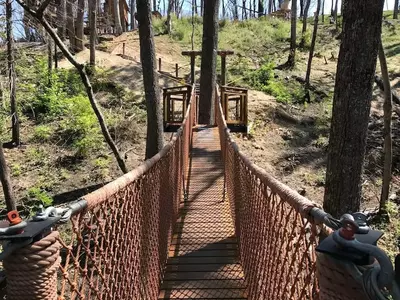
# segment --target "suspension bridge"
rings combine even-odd
[[[367,299],[362,285],[338,263],[327,255],[316,251],[320,235],[331,233],[324,224],[329,218],[316,204],[303,197],[259,168],[241,153],[230,134],[218,90],[215,94],[215,126],[197,125],[197,104],[196,89],[192,88],[182,123],[172,139],[159,153],[136,169],[84,197],[61,212],[53,208],[45,210],[37,215],[37,222],[26,228],[25,233],[18,233],[12,254],[3,258],[7,276],[7,299],[236,299]],[[378,277],[379,289],[393,279]]]

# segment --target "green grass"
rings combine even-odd
[[[377,245],[382,248],[388,255],[393,262],[395,257],[399,252],[399,247],[400,239],[399,241],[400,233],[400,209],[398,204],[389,201],[386,207],[386,213],[382,215],[377,215],[372,221],[371,226],[375,229],[379,230],[384,231],[384,234]]]

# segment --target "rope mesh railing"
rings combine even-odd
[[[87,208],[72,217],[70,224],[58,229],[61,233],[60,242],[62,246],[61,255],[62,259],[59,274],[58,289],[59,299],[157,299],[170,244],[172,232],[178,213],[179,205],[182,194],[182,183],[184,173],[187,168],[191,139],[192,127],[195,121],[195,101],[190,102],[184,123],[172,140],[161,152],[136,169],[98,190],[84,197],[87,202]],[[192,100],[196,98],[192,94]]]
[[[225,166],[225,175],[227,194],[229,200],[236,233],[239,243],[240,260],[242,264],[248,288],[248,299],[318,299],[318,293],[316,273],[316,255],[315,250],[318,234],[322,227],[310,218],[309,211],[316,205],[270,176],[263,170],[251,163],[239,150],[229,133],[223,114],[217,90],[216,101],[216,121],[219,127],[221,147]]]

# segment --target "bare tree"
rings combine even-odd
[[[302,35],[301,40],[299,47],[301,48],[304,48],[305,44],[305,36],[307,29],[307,22],[308,14],[311,2],[311,0],[304,0],[306,1],[305,4],[303,14]]]
[[[258,15],[260,18],[263,14],[264,16],[264,2],[263,0],[259,0],[258,3]]]
[[[0,140],[0,182],[1,182],[5,198],[6,206],[8,211],[16,210],[16,203],[12,185],[11,182],[9,172],[7,166],[5,157],[2,145],[2,143]]]
[[[301,0],[299,1],[300,5],[300,18],[303,18],[304,14],[304,1],[311,1],[309,0]]]
[[[48,35],[47,36],[48,57],[48,82],[50,86],[52,84],[52,80],[53,62],[53,45],[51,37]]]
[[[289,56],[286,65],[289,68],[293,68],[295,64],[296,48],[296,39],[297,33],[296,35],[297,25],[297,2],[298,1],[294,0],[292,1],[291,12],[291,30],[290,49]]]
[[[210,0],[205,1],[204,12],[202,52],[200,84],[199,121],[200,124],[212,124],[213,122],[212,118],[213,112],[213,104],[216,81],[216,66],[218,42],[218,22],[219,0]]]
[[[89,6],[88,4],[89,10],[89,16],[90,36],[90,64],[91,66],[95,66],[96,56],[96,52],[97,32],[97,4],[97,0],[89,0]]]
[[[234,20],[238,20],[239,19],[239,15],[238,6],[237,0],[230,0],[231,2],[232,11],[233,17]]]
[[[132,0],[130,1],[131,5],[130,3],[131,15],[131,30],[137,29],[136,28],[136,22],[135,18],[136,8],[136,1],[134,0]]]
[[[321,6],[321,0],[317,0],[317,7],[316,14],[314,20],[314,26],[311,44],[310,49],[308,62],[306,75],[305,80],[306,89],[308,89],[310,82],[310,78],[312,63],[314,52],[316,41],[318,28],[319,18],[319,14]]]
[[[12,10],[12,4],[13,0],[6,0],[5,4],[6,6],[6,24],[7,46],[7,56],[8,70],[10,93],[11,119],[12,125],[12,137],[11,146],[20,146],[20,134],[18,112],[17,108],[16,89],[16,75],[15,68],[14,45],[13,29]]]
[[[35,10],[31,7],[26,5],[22,0],[16,0],[24,9],[27,12],[39,22],[53,39],[54,41],[67,59],[74,66],[78,72],[86,89],[87,95],[92,108],[97,118],[103,134],[105,140],[112,151],[122,172],[127,173],[128,171],[126,165],[119,152],[117,147],[110,134],[105,121],[102,113],[97,103],[90,80],[87,74],[86,70],[85,65],[79,63],[70,52],[52,27],[45,18],[43,13],[47,6],[50,1],[46,0]]]
[[[321,13],[322,17],[322,23],[326,22],[325,21],[324,8],[325,10],[325,0],[323,0],[322,5],[322,15]]]
[[[328,152],[324,202],[323,206],[326,211],[336,217],[340,216],[344,213],[356,211],[360,209],[362,173],[365,154],[367,130],[372,96],[372,91],[381,33],[382,19],[384,0],[352,0],[345,2],[343,11],[344,23],[337,69]]]
[[[338,27],[338,0],[335,0],[334,14],[333,16],[336,26],[336,30]]]
[[[65,34],[66,30],[67,19],[66,12],[66,1],[68,0],[59,0],[57,7],[57,24],[58,34],[63,42],[66,38]]]
[[[158,74],[156,71],[156,62],[154,38],[152,23],[152,17],[150,3],[148,0],[137,0],[137,10],[140,45],[140,52],[142,65],[143,77],[147,110],[147,127],[146,150],[146,158],[150,158],[159,152],[163,147],[163,128],[159,85],[158,78]]]
[[[170,35],[172,32],[172,16],[171,16],[173,8],[174,2],[174,0],[169,0],[168,4],[167,17],[167,22],[166,20],[167,26],[167,33]]]
[[[114,10],[114,26],[115,34],[119,35],[122,34],[123,31],[121,23],[120,9],[119,0],[113,0]]]
[[[243,0],[242,3],[242,20],[248,19],[247,18],[247,11],[246,4],[246,0]]]
[[[75,25],[75,21],[73,8],[74,6],[75,0],[66,0],[66,5],[67,25],[67,31],[69,39],[70,44],[70,48],[73,51],[77,50],[76,49],[76,44]]]
[[[386,58],[382,42],[382,40],[379,46],[379,60],[381,68],[382,77],[384,85],[384,128],[383,132],[384,140],[384,162],[382,182],[382,186],[380,204],[380,209],[381,211],[385,209],[389,196],[390,186],[392,174],[392,135],[391,131],[392,105],[392,93],[390,81],[388,71]]]
[[[77,52],[84,50],[84,20],[85,4],[85,0],[78,0],[77,14],[76,23],[76,43],[75,48]]]
[[[394,6],[393,19],[398,19],[399,7],[399,0],[395,0]]]

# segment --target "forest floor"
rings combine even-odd
[[[240,149],[258,165],[311,200],[321,204],[323,200],[326,162],[331,111],[339,44],[334,25],[321,24],[311,76],[311,84],[328,96],[324,98],[315,97],[311,103],[303,103],[296,101],[278,101],[276,97],[252,87],[245,79],[249,72],[259,69],[267,61],[273,61],[275,65],[285,63],[288,53],[288,40],[290,23],[275,20],[260,22],[254,20],[244,23],[223,25],[220,32],[220,49],[232,49],[236,54],[227,58],[228,80],[231,85],[249,87],[249,135],[235,134]],[[20,149],[6,149],[6,158],[11,168],[12,182],[23,207],[33,198],[47,197],[56,203],[74,200],[121,175],[114,158],[106,147],[91,152],[84,158],[76,157],[73,152],[61,142],[39,142],[33,139],[36,124],[29,119],[22,123],[21,134],[25,141]],[[118,87],[117,92],[99,91],[95,95],[113,126],[112,132],[118,146],[126,157],[128,166],[132,169],[144,160],[146,126],[145,113],[142,106],[136,107],[143,99],[143,84],[140,57],[139,41],[137,32],[130,32],[99,45],[97,53],[97,65],[106,71],[106,81]],[[375,84],[372,107],[363,185],[363,210],[374,211],[379,203],[381,184],[383,143],[382,132],[382,94]],[[186,77],[189,73],[189,58],[181,55],[181,51],[191,49],[188,37],[190,23],[178,23],[174,36],[159,35],[155,37],[156,55],[162,62],[162,71],[160,75],[160,87],[180,85],[185,81],[171,78],[168,74],[175,74],[175,64],[179,64],[179,76]],[[400,24],[394,23],[395,29],[384,25],[384,44],[388,58],[389,69],[392,79],[392,86],[400,92],[400,39],[396,31],[400,29]],[[397,115],[393,114],[394,152],[393,171],[394,177],[390,195],[395,202],[400,200],[400,122]],[[293,83],[293,76],[304,77],[308,55],[307,49],[298,51],[295,70],[285,71],[273,70],[275,79],[284,85]],[[390,239],[388,248],[394,251],[396,240],[400,232],[400,222],[383,229],[393,232],[394,238]],[[195,47],[200,49],[201,31],[198,25],[195,30]],[[88,62],[89,51],[85,50],[76,56],[80,62]],[[72,68],[69,63],[64,60],[59,63],[60,68]],[[123,103],[126,96],[120,97],[120,90],[130,97],[128,104]],[[282,118],[282,112],[292,115],[292,119]],[[198,76],[200,63],[198,59],[196,71]],[[397,207],[392,210],[395,216],[399,211]],[[122,57],[124,42],[126,56]],[[166,133],[165,140],[171,138]],[[126,112],[127,104],[130,113]]]

